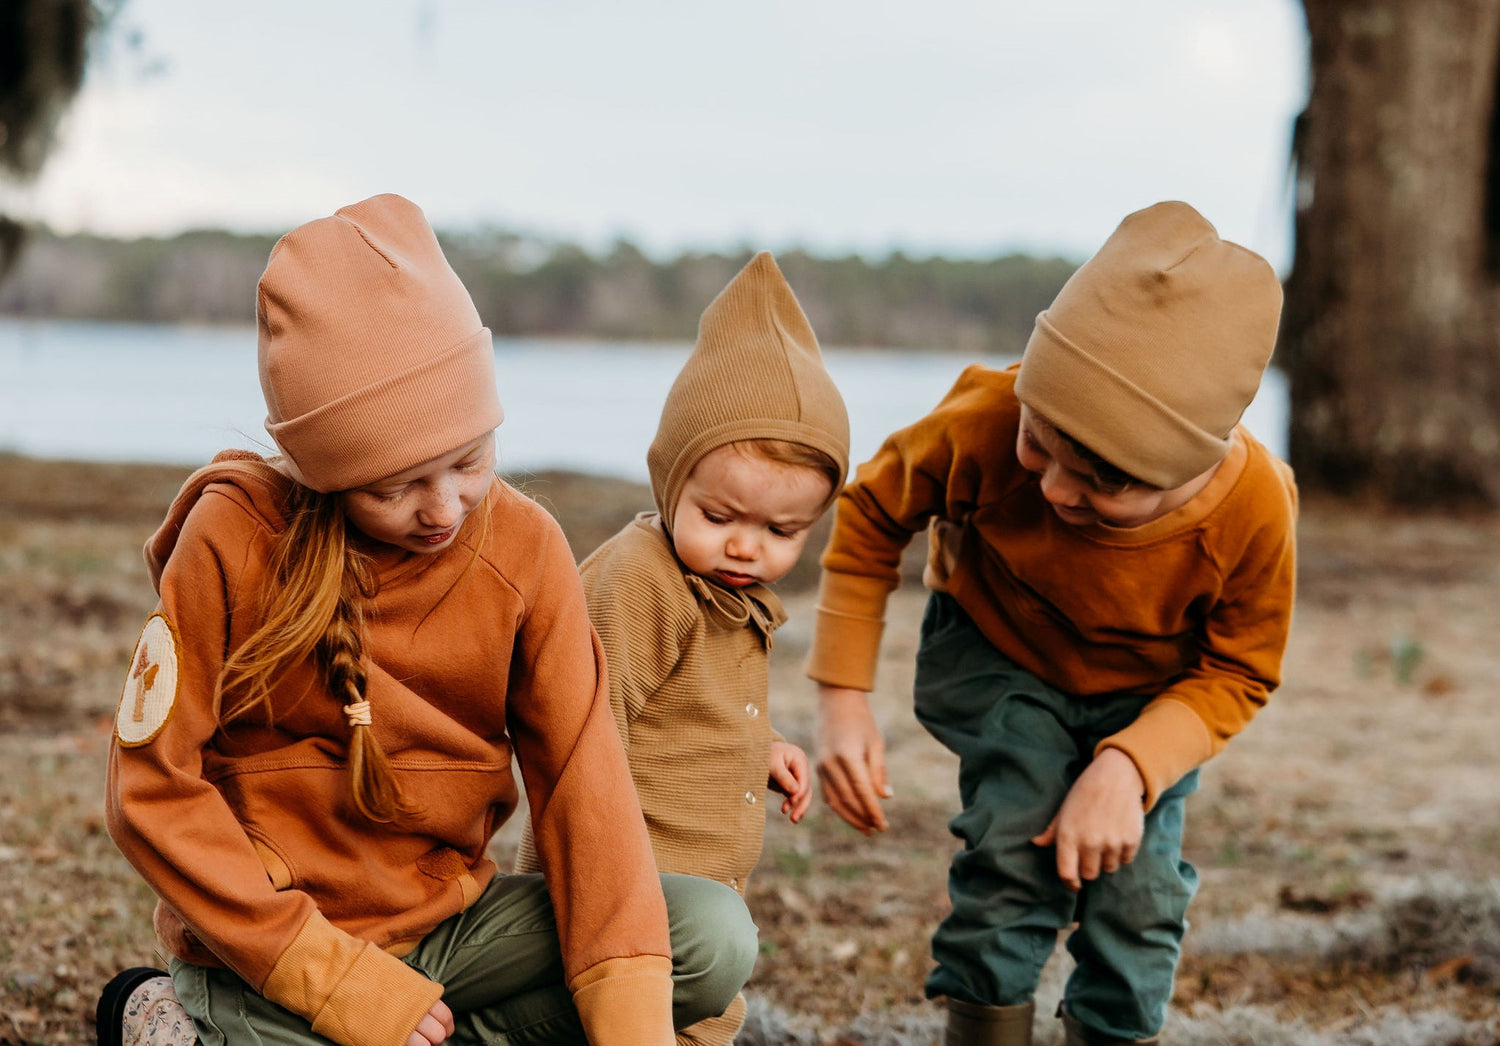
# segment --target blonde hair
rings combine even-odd
[[[218,681],[222,724],[264,708],[268,724],[272,722],[271,688],[293,667],[313,658],[332,695],[343,702],[352,725],[348,759],[353,803],[362,815],[375,822],[388,823],[409,812],[387,757],[364,718],[349,708],[365,701],[367,679],[362,660],[365,637],[364,606],[378,589],[370,559],[350,544],[341,494],[317,492],[295,484],[287,505],[288,524],[274,542],[263,591],[263,622],[225,662]]]
[[[839,464],[830,454],[805,444],[789,440],[769,438],[755,438],[736,441],[731,444],[739,453],[757,457],[783,466],[811,468],[823,473],[828,479],[835,495],[843,471]]]

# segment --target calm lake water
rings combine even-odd
[[[225,447],[266,448],[254,329],[27,321],[0,318],[0,450],[47,458],[200,464]],[[499,431],[501,468],[507,472],[559,468],[646,480],[645,458],[666,392],[691,345],[562,340],[496,339],[497,379],[507,418]],[[917,352],[825,349],[825,360],[849,408],[854,461],[869,457],[888,433],[915,420],[935,406],[971,357]],[[1283,376],[1272,371],[1244,419],[1251,430],[1275,452],[1285,454],[1286,394]],[[1011,360],[995,356],[981,361],[1001,367]]]

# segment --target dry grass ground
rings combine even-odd
[[[1190,804],[1187,850],[1203,879],[1165,1044],[1459,1046],[1500,1043],[1500,781],[1495,680],[1500,677],[1500,519],[1398,519],[1313,503],[1301,521],[1301,591],[1284,686],[1268,709],[1204,774],[1202,791]],[[0,873],[0,1044],[90,1043],[94,993],[116,968],[154,961],[149,894],[115,852],[101,824],[101,781],[110,717],[136,631],[154,601],[137,551],[184,473],[172,468],[63,465],[0,457]],[[907,696],[921,590],[910,584],[895,598],[876,706],[888,739],[895,790],[889,833],[865,840],[818,807],[802,826],[772,823],[750,898],[763,937],[745,1042],[814,1044],[838,1041],[921,1046],[940,1040],[940,1012],[920,997],[930,929],[946,910],[944,882],[955,793],[952,761],[913,721]],[[649,499],[643,487],[547,474],[525,478],[526,487],[560,516],[577,550],[588,550]],[[810,747],[813,727],[812,690],[797,670],[811,619],[810,569],[784,585],[792,617],[773,654],[773,710],[781,730]],[[1061,952],[1043,988],[1041,1011],[1057,998],[1067,962]],[[1038,1018],[1038,1043],[1057,1042],[1054,1021]],[[502,856],[515,842],[510,830],[496,842]]]

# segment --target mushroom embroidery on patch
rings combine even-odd
[[[137,644],[116,717],[116,735],[123,746],[139,746],[152,740],[165,724],[175,702],[178,679],[178,655],[177,636],[164,616],[157,612],[147,620]]]
[[[139,651],[132,679],[136,680],[136,694],[131,720],[136,723],[144,722],[146,697],[152,687],[161,665],[151,663],[148,650],[143,647]]]

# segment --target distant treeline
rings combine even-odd
[[[750,255],[749,249],[726,253],[687,253],[658,262],[624,240],[602,253],[507,232],[485,231],[441,236],[448,257],[470,291],[482,317],[497,335],[591,337],[640,340],[685,340],[693,338],[699,313]],[[821,257],[796,249],[776,254],[823,344],[1018,353],[1029,335],[1036,314],[1046,307],[1076,265],[1069,260],[1012,254],[986,259],[913,258],[897,251],[875,261],[861,256]],[[143,322],[253,323],[254,288],[275,237],[195,230],[169,238],[112,239],[86,235],[58,236],[39,229],[0,289],[0,315]]]

